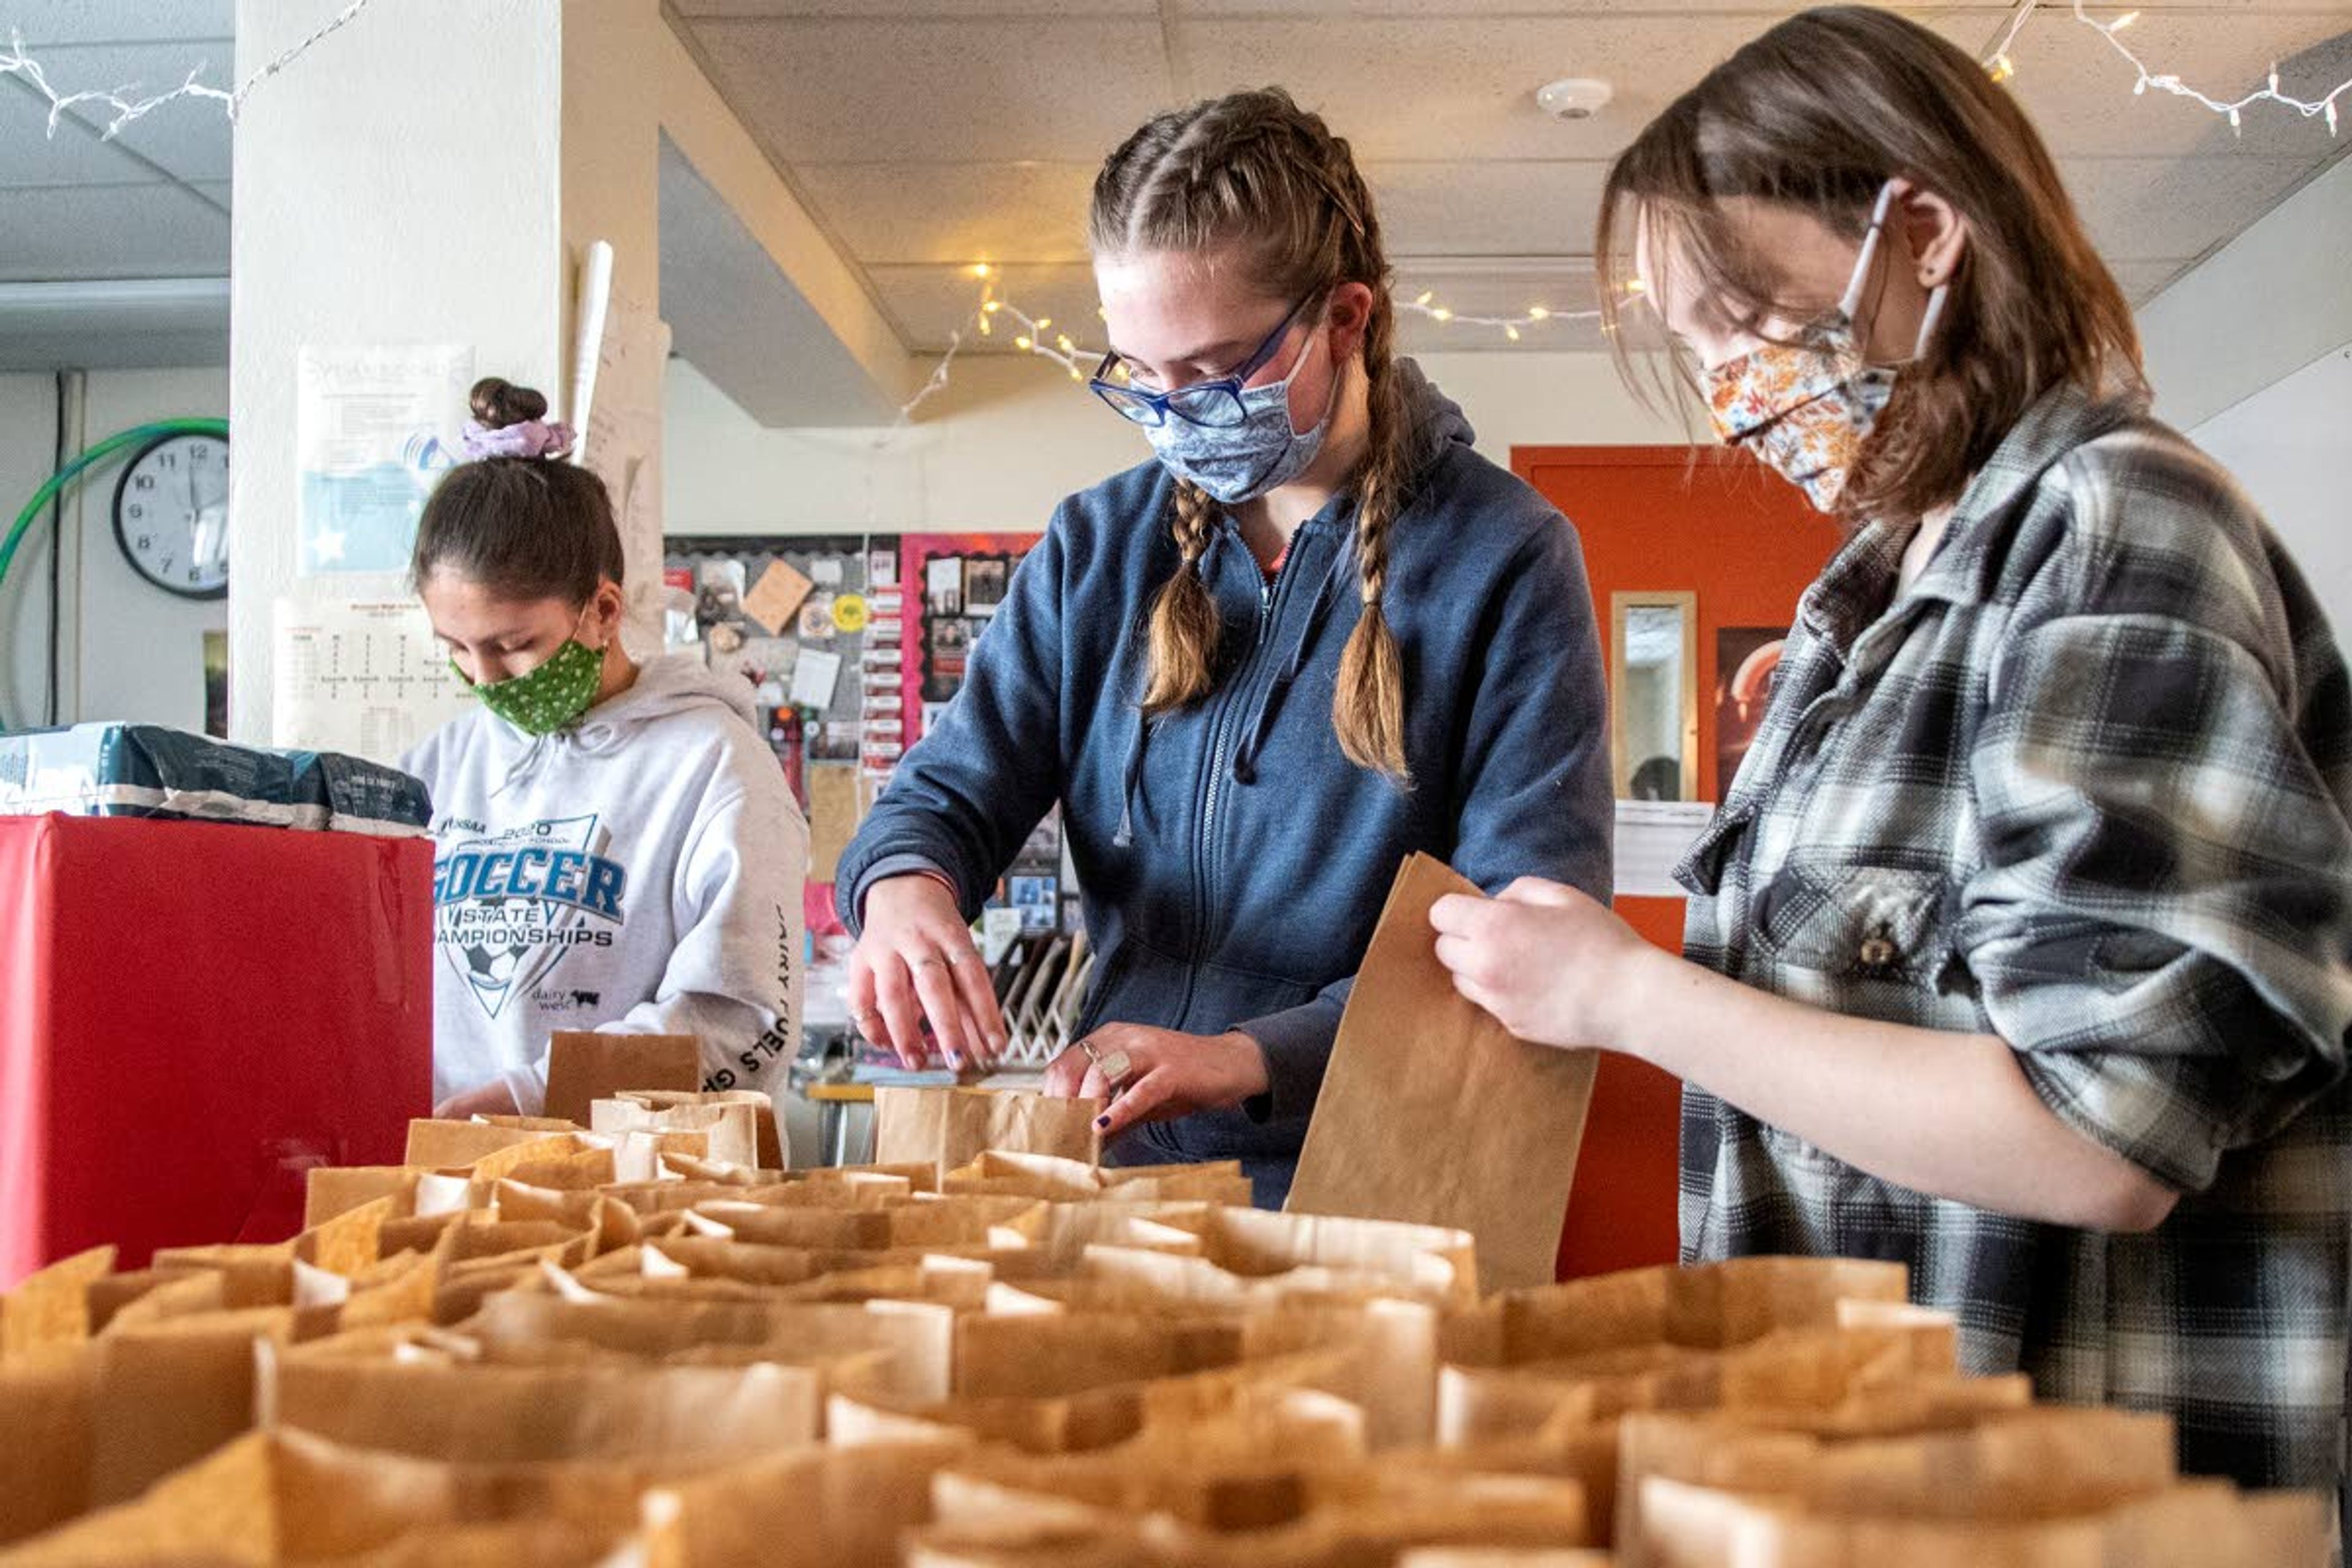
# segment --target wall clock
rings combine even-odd
[[[227,588],[227,500],[229,448],[226,437],[183,433],[164,436],[142,448],[120,476],[114,501],[113,521],[117,541],[127,560],[142,577],[170,593],[196,600],[224,597]]]

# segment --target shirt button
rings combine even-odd
[[[1898,950],[1893,941],[1883,935],[1874,935],[1862,942],[1858,955],[1860,963],[1864,969],[1878,970],[1890,967],[1898,955]]]

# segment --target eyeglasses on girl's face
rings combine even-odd
[[[1128,361],[1116,349],[1106,354],[1089,383],[1090,389],[1112,409],[1132,422],[1149,428],[1162,426],[1171,415],[1195,426],[1213,428],[1235,428],[1246,420],[1242,395],[1249,379],[1276,356],[1291,329],[1307,309],[1308,299],[1300,300],[1245,361],[1227,374],[1166,391],[1158,391],[1137,383]]]

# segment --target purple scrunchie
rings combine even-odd
[[[495,429],[469,418],[463,426],[462,437],[465,458],[469,461],[497,457],[536,458],[548,456],[562,457],[571,452],[577,437],[572,426],[560,421],[529,420]]]

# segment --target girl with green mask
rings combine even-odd
[[[799,1044],[807,829],[780,766],[756,728],[750,685],[681,657],[635,661],[622,645],[624,553],[608,494],[593,473],[563,460],[572,441],[540,394],[491,377],[474,387],[465,462],[443,479],[421,516],[411,577],[456,669],[480,699],[478,709],[426,739],[404,763],[433,794],[436,846],[436,1098],[438,1114],[536,1112],[543,1107],[548,1038],[557,1029],[693,1034],[702,1039],[705,1089],[764,1089],[782,1081]]]

